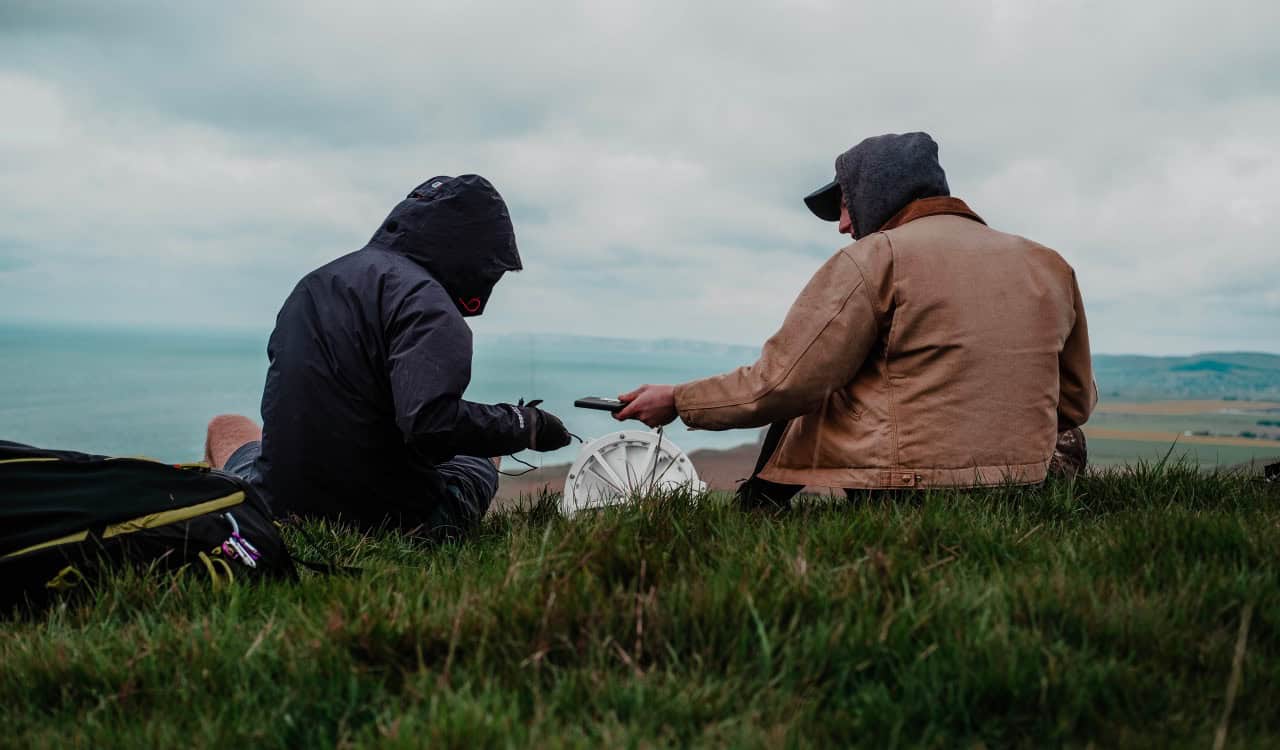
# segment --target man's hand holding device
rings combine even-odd
[[[644,385],[630,392],[620,395],[619,399],[625,406],[614,414],[614,418],[621,421],[635,418],[650,427],[658,427],[671,423],[678,416],[675,403],[674,385]]]

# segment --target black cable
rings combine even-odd
[[[520,472],[506,472],[499,470],[499,473],[505,476],[512,477],[520,477],[537,470],[539,467],[533,465],[514,455],[509,455],[507,457],[529,468]]]
[[[499,469],[498,473],[504,476],[511,477],[520,477],[540,469],[541,467],[533,465],[519,458],[513,454],[505,456],[529,468],[520,472],[506,472]],[[543,402],[541,399],[530,400],[527,404],[522,397],[518,402],[518,406],[535,408]],[[573,433],[569,432],[569,436],[581,443],[587,442],[583,438]]]
[[[526,471],[516,472],[506,472],[499,470],[500,474],[510,477],[520,477],[537,470],[542,467],[535,466],[512,454],[505,457],[511,459],[527,467]],[[570,437],[576,439],[580,443],[587,442],[577,434],[569,433]]]

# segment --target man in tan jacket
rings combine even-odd
[[[836,159],[836,180],[805,198],[811,210],[857,240],[831,257],[811,279],[756,362],[731,372],[675,386],[647,385],[619,397],[628,405],[615,416],[658,426],[680,417],[691,428],[718,430],[770,426],[754,475],[738,491],[744,505],[785,504],[805,485],[863,490],[1041,483],[1053,464],[1071,474],[1084,466],[1083,425],[1096,404],[1085,313],[1073,268],[1051,248],[991,228],[960,199],[951,197],[934,141],[924,132],[868,138]]]

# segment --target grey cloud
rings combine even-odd
[[[86,317],[105,306],[125,322],[155,316],[224,317],[231,297],[237,325],[268,324],[283,293],[310,267],[361,244],[388,207],[426,173],[478,171],[494,179],[511,204],[528,270],[503,288],[481,330],[547,329],[650,336],[656,324],[686,335],[757,344],[781,320],[789,296],[844,239],[806,213],[798,197],[830,177],[834,155],[869,133],[924,129],[938,137],[953,189],[994,224],[1053,245],[1076,265],[1095,314],[1094,338],[1109,351],[1205,348],[1225,331],[1256,348],[1280,348],[1263,319],[1276,308],[1269,254],[1280,232],[1280,90],[1280,53],[1269,30],[1280,26],[1280,5],[1271,2],[1078,4],[805,2],[387,3],[376,8],[337,2],[225,4],[10,2],[0,9],[0,94],[27,105],[0,130],[0,236],[40,252],[41,262],[6,275],[66,296],[65,315]],[[89,262],[111,264],[127,289],[135,277],[191,286],[183,301],[139,286],[135,297],[108,296],[75,276]],[[0,317],[31,307],[12,286],[0,292]],[[67,192],[92,194],[68,211]],[[650,310],[642,325],[621,310]]]
[[[518,132],[551,106],[545,91],[505,87],[494,78],[457,76],[455,55],[443,66],[425,60],[414,66],[379,64],[390,50],[369,45],[367,39],[346,40],[340,29],[326,29],[315,46],[303,44],[308,9],[276,4],[244,4],[237,13],[233,4],[205,6],[164,3],[132,3],[111,11],[98,4],[33,8],[5,27],[6,47],[0,58],[27,67],[100,106],[132,109],[206,124],[275,146],[350,148],[373,141],[384,144],[406,143],[430,131],[446,142],[453,137],[494,136]],[[461,100],[459,107],[440,106],[441,99]],[[401,38],[401,54],[411,51],[402,48],[415,40]],[[394,19],[383,22],[394,29]]]

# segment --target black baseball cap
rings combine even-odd
[[[833,179],[831,182],[815,190],[803,198],[804,202],[813,214],[823,220],[833,222],[840,220],[842,201],[842,192],[837,180]]]

